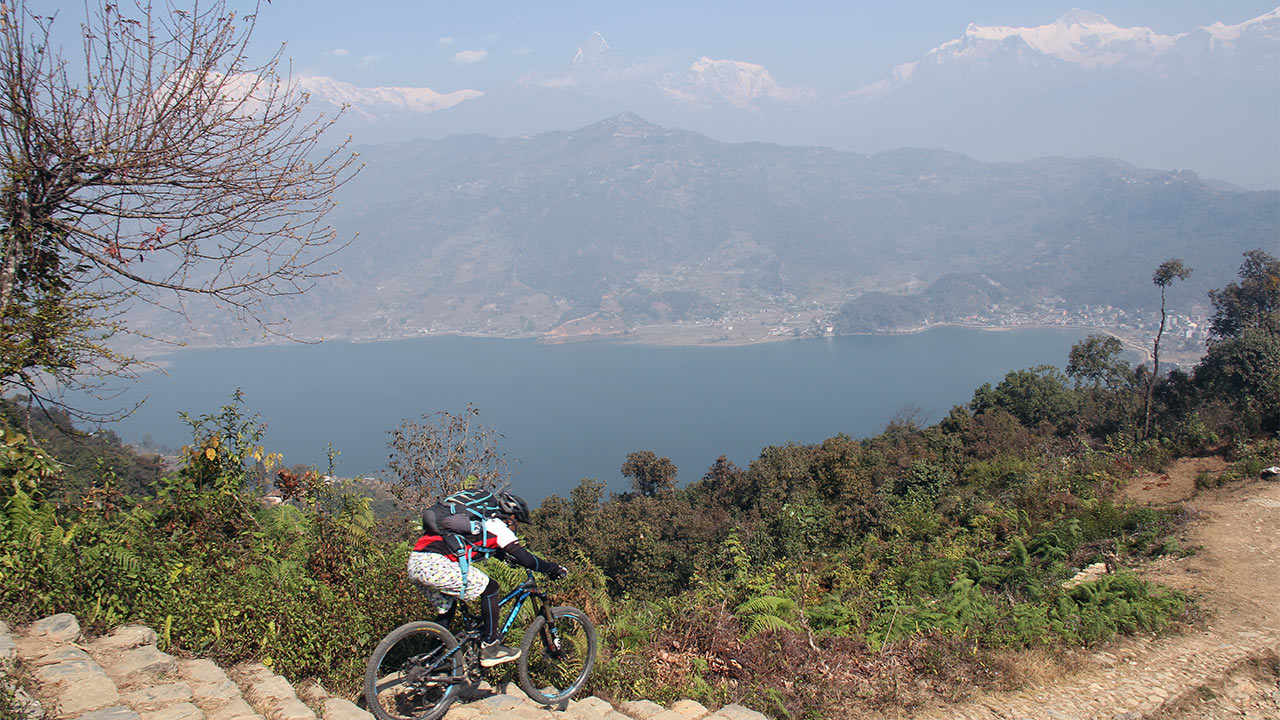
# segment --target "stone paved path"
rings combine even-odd
[[[98,639],[84,638],[75,616],[63,614],[45,618],[16,633],[0,621],[0,678],[17,663],[34,683],[30,716],[58,720],[372,720],[372,715],[346,699],[333,697],[313,681],[297,688],[261,664],[243,664],[225,670],[210,660],[176,658],[157,649],[155,631],[141,625],[123,626]],[[683,700],[664,707],[648,701],[626,702],[617,707],[595,696],[572,701],[565,711],[552,712],[531,701],[514,685],[499,690],[482,685],[469,703],[454,703],[446,720],[509,720],[769,720],[764,716],[739,705],[729,705],[712,712],[695,701]]]

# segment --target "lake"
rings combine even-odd
[[[480,410],[479,421],[503,435],[499,447],[512,462],[515,488],[535,503],[549,493],[565,494],[583,477],[597,477],[617,491],[627,487],[619,469],[629,451],[650,450],[675,462],[681,483],[699,478],[721,453],[744,468],[767,445],[817,442],[841,432],[856,438],[876,434],[906,406],[918,406],[927,422],[935,422],[985,382],[998,382],[1008,371],[1043,364],[1065,365],[1069,347],[1087,333],[1080,330],[1032,329],[996,332],[943,326],[911,335],[831,337],[732,347],[665,347],[603,342],[543,346],[534,341],[448,336],[370,343],[325,342],[321,344],[181,351],[165,357],[166,373],[148,372],[126,397],[149,397],[138,413],[112,427],[125,441],[137,442],[148,432],[156,442],[176,448],[191,440],[177,413],[212,414],[241,388],[248,408],[267,422],[266,449],[284,453],[285,462],[324,465],[327,442],[341,451],[338,473],[348,476],[377,473],[386,466],[389,432],[403,420],[442,410],[459,413],[471,402]]]

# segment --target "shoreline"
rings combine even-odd
[[[360,344],[440,337],[463,337],[502,340],[530,340],[549,345],[607,342],[653,346],[694,347],[738,347],[779,342],[846,336],[886,336],[918,334],[937,328],[953,327],[991,332],[1005,332],[1021,330],[1051,330],[1082,331],[1109,335],[1120,340],[1126,349],[1139,354],[1147,361],[1151,360],[1148,340],[1137,338],[1134,330],[1081,325],[1035,324],[1009,325],[990,325],[955,322],[940,322],[926,325],[873,332],[818,334],[769,333],[777,325],[762,323],[743,329],[677,324],[656,324],[639,326],[615,333],[596,333],[550,338],[544,333],[489,333],[470,331],[449,331],[382,337],[331,336],[320,339],[302,338],[249,343],[150,346],[124,351],[141,355],[156,350],[155,354],[147,355],[152,366],[160,366],[163,358],[186,351],[274,347],[342,342]]]

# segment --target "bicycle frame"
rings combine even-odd
[[[482,663],[484,632],[483,611],[471,612],[467,604],[458,600],[445,614],[434,621],[414,621],[397,627],[378,644],[367,665],[365,676],[365,696],[376,717],[388,720],[408,717],[396,709],[410,705],[423,709],[424,717],[440,718],[458,697],[459,686],[473,685],[485,677],[486,664]],[[584,688],[596,656],[595,627],[582,611],[571,606],[553,607],[549,595],[539,587],[533,572],[527,572],[525,581],[495,600],[501,617],[494,619],[503,635],[518,631],[517,622],[528,602],[532,602],[530,625],[523,630],[515,665],[515,679],[532,700],[553,708],[565,709],[569,698]],[[456,634],[448,625],[458,627]]]
[[[546,619],[543,629],[543,641],[550,651],[559,653],[546,630],[553,625],[549,605],[546,601],[546,594],[538,587],[532,571],[527,571],[526,579],[500,599],[499,608],[510,607],[500,627],[499,637],[510,631],[525,604],[533,598],[540,608],[538,612]],[[450,684],[461,684],[466,682],[479,665],[478,655],[473,658],[466,652],[473,644],[481,641],[482,622],[479,616],[468,611],[466,604],[460,600],[455,600],[454,608],[447,613],[451,616],[455,611],[461,614],[465,626],[462,633],[454,636],[458,644],[448,652],[433,660],[431,667],[436,668],[451,660],[457,653],[462,652],[464,659],[472,659],[462,677],[454,676],[440,681]],[[448,619],[442,625],[448,629]]]
[[[546,593],[538,588],[532,571],[526,571],[527,575],[526,579],[499,600],[499,608],[505,608],[514,602],[502,623],[498,632],[499,638],[510,631],[525,603],[534,597],[540,604],[542,613],[550,623],[549,607],[546,602]],[[461,613],[466,625],[466,633],[458,639],[460,647],[468,641],[479,639],[481,621],[479,617],[469,612],[462,601],[456,599],[455,606]]]

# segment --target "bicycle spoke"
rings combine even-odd
[[[541,618],[535,621],[536,630],[527,636],[523,645],[527,657],[521,659],[522,687],[527,683],[526,691],[541,702],[554,703],[570,697],[582,687],[594,661],[594,631],[580,611],[567,608],[557,608],[554,612],[552,625],[548,627]]]
[[[453,699],[461,666],[451,637],[440,628],[424,623],[425,627],[406,626],[392,633],[376,650],[366,674],[366,701],[370,710],[380,720],[420,720],[441,717]]]

